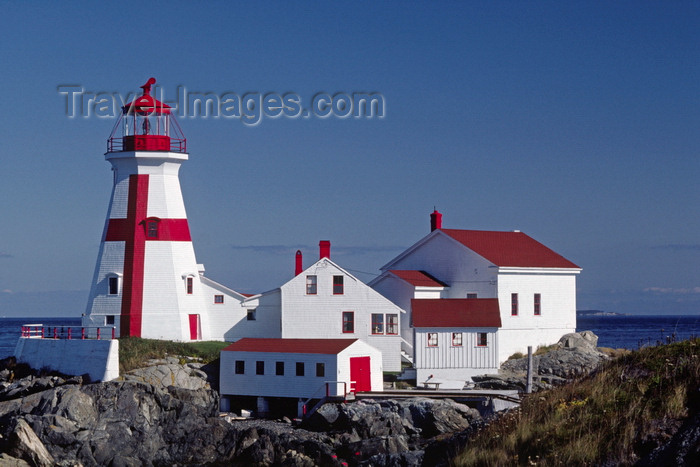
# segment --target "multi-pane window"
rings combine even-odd
[[[511,296],[511,315],[513,316],[517,316],[518,314],[518,294],[516,293],[512,293]]]
[[[283,376],[284,374],[284,362],[280,361],[279,361],[277,362],[276,363],[276,375]]]
[[[384,334],[384,314],[372,314],[371,317],[372,334]]]
[[[478,333],[477,336],[477,346],[481,346],[484,347],[488,345],[488,334],[486,333]]]
[[[333,276],[333,294],[335,295],[339,295],[344,293],[344,286],[343,281],[344,277],[342,276]]]
[[[106,315],[105,318],[105,325],[114,325],[115,323],[115,316],[113,315]]]
[[[214,303],[217,304],[223,304],[224,302],[224,296],[222,295],[214,295]]]
[[[467,293],[466,298],[471,299],[476,299],[477,297],[477,293]]]
[[[159,222],[156,220],[149,220],[146,222],[147,232],[147,237],[150,238],[158,238],[158,230]]]
[[[534,315],[539,316],[541,315],[541,294],[539,293],[535,293],[534,296]]]
[[[427,336],[427,343],[429,347],[434,347],[438,346],[438,334],[436,333],[428,333]]]
[[[456,332],[452,333],[452,346],[462,346],[462,333],[460,332]]]
[[[310,295],[314,295],[317,294],[317,276],[315,275],[307,275],[306,278],[306,294]]]
[[[193,277],[187,277],[186,280],[186,293],[189,294],[193,294]]]
[[[236,360],[235,363],[235,374],[244,374],[245,370],[245,361],[240,360]]]
[[[399,326],[398,318],[398,314],[386,314],[386,333],[389,335],[397,335],[399,331],[398,324]]]
[[[342,333],[354,333],[354,312],[350,311],[342,312]]]
[[[256,361],[256,375],[264,375],[264,371],[265,363],[264,361]]]
[[[117,295],[119,292],[119,278],[115,276],[112,276],[108,278],[108,294],[111,295]]]
[[[302,362],[296,362],[296,376],[304,376],[304,363]]]
[[[325,375],[325,367],[324,363],[316,363],[316,376],[319,377],[324,377]]]

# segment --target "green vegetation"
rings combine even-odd
[[[678,424],[700,405],[700,396],[697,389],[700,385],[700,338],[663,346],[647,348],[620,356],[604,365],[592,374],[567,385],[544,392],[536,393],[525,398],[521,407],[497,418],[476,435],[461,454],[454,460],[454,465],[569,465],[632,464],[670,436]]]
[[[550,351],[555,350],[559,347],[556,343],[552,345],[544,346],[540,346],[533,352],[533,356],[542,355]],[[517,352],[509,356],[507,360],[524,358],[528,355],[521,352]]]
[[[209,363],[218,359],[220,350],[230,344],[218,341],[210,341],[187,343],[130,337],[119,339],[119,359],[120,373],[146,366],[149,359],[161,359],[168,356],[179,358],[184,362],[187,358],[193,358],[204,363]]]

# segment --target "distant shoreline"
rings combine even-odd
[[[629,314],[623,313],[609,312],[601,310],[577,310],[576,312],[577,316],[581,317],[586,316],[630,316]]]

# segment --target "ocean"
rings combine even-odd
[[[577,323],[577,331],[591,330],[599,337],[598,345],[602,347],[623,348],[634,350],[644,346],[655,345],[675,340],[683,340],[693,337],[700,337],[700,315],[683,315],[679,316],[655,315],[592,316],[578,316]],[[13,355],[16,344],[23,324],[41,324],[53,326],[80,326],[81,318],[0,318],[0,359]]]

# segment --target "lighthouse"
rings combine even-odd
[[[182,341],[208,339],[209,330],[207,309],[200,274],[203,268],[199,267],[196,260],[178,175],[181,164],[188,160],[186,140],[169,106],[151,97],[151,87],[157,82],[152,77],[142,88],[143,94],[124,106],[108,142],[105,158],[112,166],[113,186],[87,307],[83,320],[83,326],[115,325],[116,335]]]

